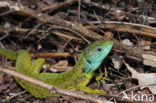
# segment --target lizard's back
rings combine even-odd
[[[86,78],[77,79],[79,78],[77,77],[83,77],[83,73],[78,73],[80,69],[77,68],[82,68],[81,65],[76,66],[77,70],[75,71],[72,68],[72,70],[61,73],[36,73],[34,72],[31,64],[31,60],[30,56],[28,52],[24,50],[22,50],[18,52],[18,54],[16,64],[16,71],[23,74],[28,76],[45,82],[46,83],[56,86],[60,88],[71,90],[75,90],[77,82],[82,82],[80,81],[86,82],[90,81]],[[18,83],[24,88],[29,91],[32,95],[36,97],[41,98],[56,96],[60,96],[60,94],[56,94],[56,93],[51,94],[49,90],[46,89],[35,85],[27,82],[23,80],[16,78],[15,78]],[[73,72],[77,72],[75,73]]]

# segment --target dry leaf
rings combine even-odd
[[[147,54],[143,54],[143,56],[144,62],[143,60],[144,65],[153,66],[151,67],[156,67],[156,56]]]
[[[114,35],[114,33],[107,31],[104,36],[104,38],[111,39],[112,39],[112,38]]]
[[[138,80],[140,87],[140,89],[142,89],[146,87],[148,87],[151,92],[155,95],[156,95],[156,73],[140,73],[135,70],[133,70],[135,69],[131,67],[126,63],[124,61],[124,63],[129,71],[131,72],[132,76],[132,78],[136,78]]]
[[[68,61],[66,60],[63,60],[59,61],[59,62],[54,65],[56,66],[67,66],[68,65]]]
[[[123,64],[122,60],[120,59],[123,57],[116,54],[115,53],[112,57],[111,55],[112,62],[114,66],[115,69],[119,70]]]
[[[145,50],[150,50],[151,39],[147,37],[143,37],[139,43],[139,46],[143,47],[141,48]]]
[[[72,66],[68,66],[68,61],[66,60],[62,60],[60,61],[56,64],[51,66],[50,69],[52,72],[62,72],[67,70],[71,70],[73,67]]]
[[[124,39],[123,41],[122,39],[122,44],[124,44],[130,46],[134,46],[134,44],[128,39]]]

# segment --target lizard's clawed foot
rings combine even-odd
[[[95,78],[98,83],[99,81],[103,84],[105,84],[104,80],[106,80],[110,81],[110,79],[106,77],[103,76],[105,75],[109,72],[104,72],[106,73],[97,74],[96,73]]]

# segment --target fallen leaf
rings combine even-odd
[[[139,43],[139,46],[143,47],[141,48],[145,50],[150,50],[151,40],[151,39],[147,37],[143,37]]]
[[[59,61],[59,62],[54,65],[56,66],[67,66],[68,65],[68,61],[66,60],[63,60]]]
[[[60,61],[54,65],[50,66],[50,70],[53,72],[62,72],[67,70],[71,70],[73,67],[72,66],[68,66],[68,61],[66,60],[62,60]]]
[[[113,39],[111,38],[115,35],[111,32],[107,31],[104,36],[104,38],[111,39]]]
[[[124,62],[124,63],[129,71],[131,72],[132,76],[132,78],[134,78],[138,80],[140,87],[140,89],[144,89],[145,87],[149,88],[150,91],[155,95],[156,95],[156,73],[141,73],[137,72],[134,68],[130,67],[127,63]]]
[[[116,54],[115,53],[112,57],[111,55],[112,62],[114,66],[114,68],[118,70],[122,67],[123,63],[121,59],[123,57]]]
[[[153,66],[151,67],[156,67],[156,56],[147,54],[143,54],[143,56],[142,56],[144,60],[144,62],[143,60],[144,65]]]
[[[124,44],[130,46],[134,46],[134,44],[128,39],[124,39],[123,41],[122,39],[122,44]]]

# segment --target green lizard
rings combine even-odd
[[[46,60],[42,58],[38,58],[32,65],[31,63],[31,59],[30,55],[26,50],[12,51],[7,49],[1,48],[0,49],[0,55],[5,55],[8,59],[15,60],[16,60],[16,71],[20,73],[36,79],[40,80],[44,82],[58,87],[63,89],[72,90],[78,90],[83,91],[87,93],[91,93],[96,94],[96,93],[101,94],[106,93],[102,90],[98,90],[98,89],[93,90],[86,86],[90,81],[94,74],[94,71],[97,69],[104,59],[108,54],[112,48],[113,44],[113,41],[109,40],[105,41],[97,41],[91,44],[86,48],[85,48],[83,52],[80,56],[77,62],[73,68],[72,70],[63,72],[61,73],[40,73],[40,71],[45,61]],[[18,78],[15,78],[16,81],[25,89],[29,92],[35,97],[40,98],[54,97],[58,97],[62,95],[55,93],[50,93],[50,91],[46,89],[35,85]]]

